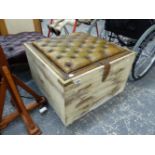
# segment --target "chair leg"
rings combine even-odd
[[[13,82],[13,77],[12,77],[10,72],[8,68],[5,65],[3,68],[2,66],[3,74],[5,75],[3,75],[6,82],[11,95],[12,95],[14,102],[15,100],[17,110],[21,116],[27,128],[29,134],[41,134],[41,131],[40,130],[33,121],[31,117],[28,112],[28,111],[24,105],[24,104],[21,98],[16,86],[14,80]]]
[[[72,33],[76,32],[77,24],[78,20],[77,22],[77,19],[75,19],[75,24],[74,22]]]
[[[21,88],[25,90],[29,93],[35,98],[38,103],[40,103],[40,105],[43,105],[46,101],[45,102],[45,97],[41,96],[40,96],[36,93],[28,86],[22,81],[19,79],[14,75],[13,74],[13,78],[16,84],[20,86]]]
[[[50,37],[51,32],[50,31],[49,29],[48,32],[48,36],[46,37]],[[51,19],[50,22],[51,25],[53,23],[53,19]]]
[[[20,115],[19,111],[15,110],[17,111],[13,112],[10,114],[2,118],[2,121],[0,123],[0,130],[6,128],[9,123],[13,121],[18,117],[20,116]],[[38,103],[36,102],[31,102],[33,103],[29,103],[26,107],[27,111],[30,111],[37,108],[38,107]]]

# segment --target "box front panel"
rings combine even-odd
[[[106,79],[103,81],[104,70],[103,66],[93,70],[87,74],[73,79],[73,84],[70,85],[65,88],[65,100],[66,112],[65,110],[66,116],[66,125],[70,124],[75,120],[81,117],[87,113],[88,112],[97,107],[105,102],[109,99],[123,91],[124,88],[130,72],[131,68],[135,55],[136,54],[132,53],[128,55],[118,59],[111,62],[111,66],[110,71]]]

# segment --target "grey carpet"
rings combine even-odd
[[[48,112],[42,115],[40,114],[38,110],[31,112],[31,114],[34,120],[39,126],[43,132],[43,134],[50,134],[55,135],[59,134],[63,135],[78,134],[93,134],[97,135],[108,134],[155,134],[155,73],[155,67],[153,67],[149,74],[145,76],[142,80],[135,82],[129,82],[126,87],[123,93],[115,97],[103,105],[91,112],[68,127],[64,127],[60,120],[54,111],[49,105]],[[2,130],[2,134],[11,135],[23,134],[27,134],[26,130],[23,123],[19,117],[18,119],[13,122],[4,130]],[[35,83],[31,78],[31,73],[27,70],[22,72],[17,72],[16,70],[18,76],[23,80],[30,86],[40,94],[39,89]],[[13,109],[9,102],[9,94],[7,97],[5,108],[5,114],[10,113]],[[29,101],[28,99],[23,99],[27,104]],[[21,94],[25,94],[25,92],[21,90]]]

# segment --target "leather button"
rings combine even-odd
[[[42,44],[42,47],[48,46],[48,44]]]
[[[55,58],[60,59],[63,57],[60,55],[59,55]]]
[[[64,64],[68,67],[71,67],[73,65],[69,62],[67,62]]]

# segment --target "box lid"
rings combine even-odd
[[[68,74],[83,68],[101,60],[114,56],[127,51],[126,49],[122,48],[119,46],[102,39],[95,37],[88,35],[90,34],[82,33],[74,33],[68,36],[62,36],[54,38],[48,38],[33,42],[32,44],[47,57],[48,57],[50,61],[57,65],[63,72]]]

